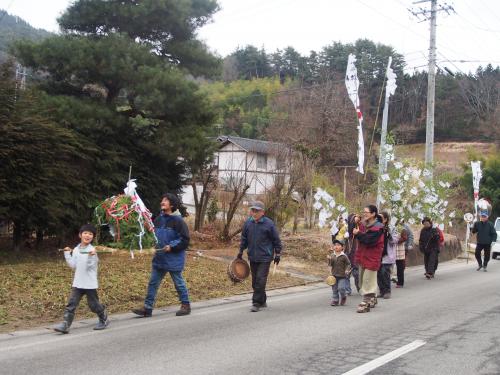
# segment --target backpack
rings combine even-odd
[[[439,247],[443,247],[444,245],[444,235],[442,230],[438,227],[435,228],[437,229],[439,236]]]

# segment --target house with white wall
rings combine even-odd
[[[283,178],[288,179],[287,160],[289,157],[288,147],[279,143],[253,139],[229,136],[220,136],[216,139],[220,144],[219,148],[215,156],[215,162],[218,168],[218,178],[220,186],[230,189],[233,183],[242,183],[251,187],[247,190],[247,195],[255,195],[264,194],[274,186],[277,178]]]
[[[289,149],[286,145],[274,142],[229,136],[219,136],[217,139],[219,146],[214,156],[214,163],[217,167],[217,172],[219,187],[223,189],[232,190],[235,184],[241,184],[241,186],[250,186],[246,193],[249,199],[258,195],[263,194],[272,189],[278,179],[283,179],[288,180],[289,176],[288,166],[289,162]],[[194,213],[194,205],[193,188],[188,185],[183,187],[182,200],[190,213]],[[202,186],[197,186],[198,194],[201,195]]]

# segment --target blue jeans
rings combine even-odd
[[[338,301],[346,296],[346,289],[347,279],[345,278],[340,278],[342,279],[337,279],[337,281],[332,287],[333,297],[333,301],[339,302]]]
[[[158,289],[158,288],[166,274],[169,272],[179,297],[180,302],[184,304],[190,304],[189,299],[188,290],[184,279],[182,275],[182,271],[167,271],[163,269],[153,266],[148,286],[147,295],[144,304],[145,308],[149,309],[153,309]]]

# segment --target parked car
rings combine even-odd
[[[491,255],[493,259],[497,259],[497,258],[500,254],[500,217],[498,217],[499,218],[496,218],[495,224],[494,226],[497,233],[497,241],[492,244]]]

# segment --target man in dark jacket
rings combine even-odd
[[[176,313],[177,317],[190,314],[191,310],[187,286],[182,275],[185,263],[186,251],[190,240],[188,227],[187,226],[178,210],[180,203],[179,199],[173,194],[167,193],[163,197],[160,205],[162,212],[155,220],[155,233],[157,240],[157,249],[153,258],[151,275],[143,308],[131,310],[136,314],[142,317],[151,317],[155,301],[158,288],[166,274],[170,274],[181,303],[181,308]]]
[[[423,228],[420,233],[419,244],[419,249],[424,255],[425,273],[425,277],[428,279],[434,278],[435,272],[437,268],[438,264],[439,248],[439,243],[440,237],[437,228],[433,227],[432,221],[429,217],[425,217],[422,221]]]
[[[480,271],[482,267],[484,272],[488,271],[487,270],[487,265],[490,259],[491,246],[493,242],[496,242],[497,238],[497,234],[493,224],[488,221],[488,211],[480,211],[480,221],[475,222],[472,228],[472,233],[477,233],[477,237],[475,255],[478,265],[477,271]],[[482,260],[481,251],[484,250],[484,263]]]
[[[262,307],[266,307],[266,286],[270,265],[273,260],[276,265],[280,262],[281,251],[282,247],[278,232],[273,221],[264,216],[264,203],[256,201],[251,204],[250,211],[250,217],[244,224],[241,236],[240,249],[237,258],[241,259],[245,249],[247,249],[251,269],[253,294],[251,312],[258,312]]]

